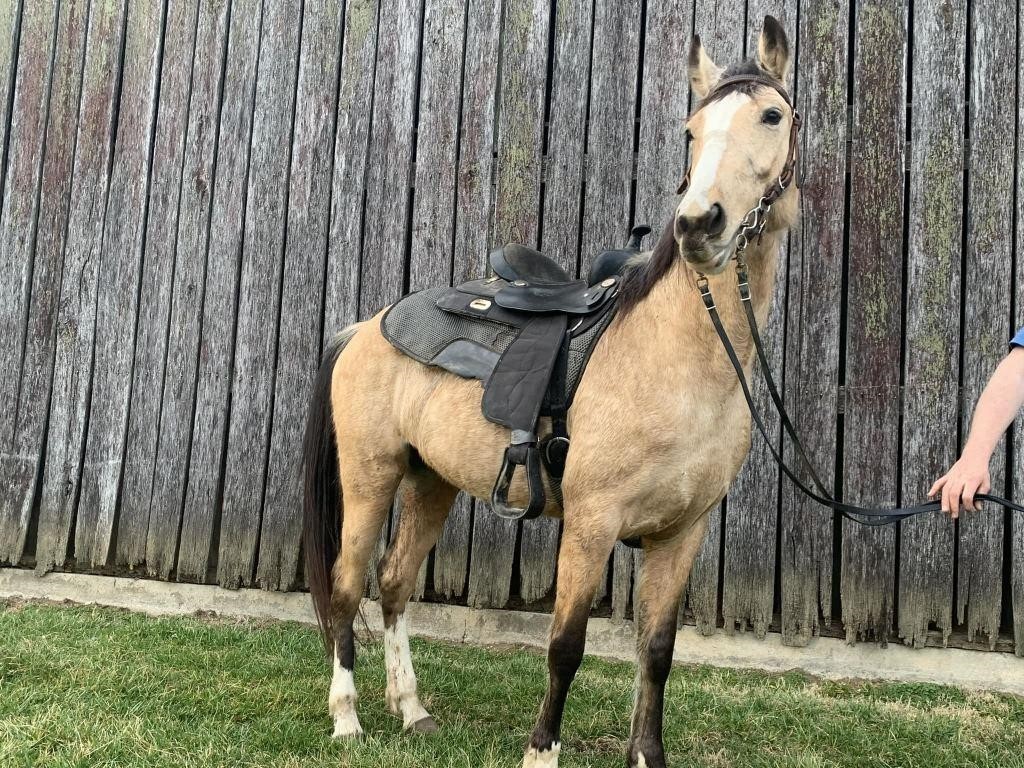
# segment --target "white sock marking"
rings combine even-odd
[[[357,736],[363,732],[359,722],[356,710],[356,703],[358,698],[352,671],[342,667],[335,653],[332,679],[329,696],[329,710],[334,719],[334,730],[333,737],[338,738],[347,738]]]
[[[403,719],[403,728],[407,729],[420,720],[429,717],[429,713],[420,704],[417,694],[417,685],[410,652],[406,620],[404,614],[399,614],[393,627],[385,629],[384,638],[388,684],[386,694],[386,701],[389,708],[394,714],[400,714]]]
[[[557,768],[560,750],[560,742],[554,742],[549,750],[538,751],[535,747],[530,747],[525,754],[522,768]]]

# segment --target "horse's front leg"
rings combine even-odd
[[[560,729],[564,706],[570,685],[580,665],[584,651],[588,618],[593,599],[604,573],[604,566],[615,543],[618,521],[602,521],[591,518],[576,520],[568,508],[558,562],[556,599],[548,649],[548,688],[524,758],[523,768],[557,768],[560,745]]]
[[[665,685],[671,668],[680,602],[692,564],[706,533],[708,522],[706,513],[700,520],[687,530],[665,539],[644,540],[644,556],[641,568],[636,607],[638,676],[628,753],[628,765],[632,768],[662,768],[666,765],[662,736],[662,726]]]

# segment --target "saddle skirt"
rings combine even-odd
[[[439,367],[464,378],[472,378],[487,383],[499,361],[522,331],[522,327],[495,319],[467,307],[474,301],[473,295],[452,296],[457,289],[442,287],[416,292],[401,299],[388,310],[382,321],[382,332],[386,339],[401,352],[422,364]],[[613,318],[614,302],[608,302],[603,311],[580,319],[566,330],[569,338],[565,353],[565,380],[566,406],[570,405],[594,347]],[[550,416],[550,392],[545,392],[540,415]],[[462,312],[441,308],[463,301],[468,309]]]
[[[613,318],[623,269],[638,252],[649,227],[635,227],[625,249],[604,251],[595,261],[588,280],[573,280],[554,260],[527,246],[511,244],[492,252],[489,261],[495,276],[448,287],[424,290],[406,296],[391,307],[382,318],[381,332],[394,347],[416,361],[483,382],[481,409],[485,419],[509,429],[512,437],[490,499],[493,510],[502,517],[513,519],[538,517],[547,505],[541,467],[547,471],[557,504],[561,504],[560,483],[569,446],[567,415],[593,350]],[[515,508],[508,503],[508,492],[517,467],[525,471],[530,500],[526,508]],[[551,433],[540,439],[537,434],[540,417],[551,417]]]

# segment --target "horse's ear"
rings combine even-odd
[[[788,40],[782,25],[772,15],[766,15],[763,28],[758,44],[758,63],[761,68],[778,81],[785,83],[788,74],[790,63]]]
[[[710,58],[703,49],[699,35],[695,35],[692,42],[688,62],[688,72],[691,86],[696,96],[701,99],[707,96],[716,82],[720,79],[722,71]]]

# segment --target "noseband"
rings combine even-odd
[[[723,89],[736,85],[750,83],[770,87],[780,94],[791,110],[792,117],[787,158],[779,177],[770,184],[760,198],[758,204],[747,213],[741,221],[736,234],[736,257],[740,256],[752,240],[759,237],[762,233],[773,205],[788,188],[795,178],[798,159],[798,138],[802,120],[790,96],[783,86],[772,78],[762,75],[751,74],[728,77],[719,81],[714,88],[698,105],[695,114],[712,102]],[[689,185],[690,169],[688,169],[677,192],[684,195]]]

